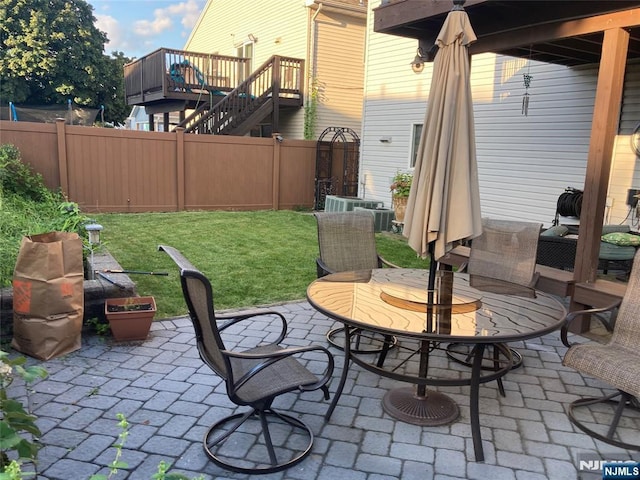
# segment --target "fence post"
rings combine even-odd
[[[184,146],[185,128],[181,127],[175,127],[176,137],[176,176],[177,198],[177,210],[181,211],[185,210],[185,150]]]
[[[58,150],[58,167],[60,186],[65,195],[69,196],[68,164],[67,161],[66,138],[66,129],[65,125],[66,119],[62,118],[56,118],[57,152]]]
[[[273,147],[273,163],[272,196],[272,208],[275,210],[279,210],[280,185],[281,145],[283,138],[279,133],[272,133]]]

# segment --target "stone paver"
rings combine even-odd
[[[450,387],[442,390],[460,404],[460,418],[450,426],[424,427],[400,422],[385,414],[380,399],[398,382],[377,376],[352,364],[343,395],[331,419],[326,423],[323,416],[329,404],[316,393],[287,394],[274,407],[289,410],[309,424],[316,435],[311,456],[287,471],[260,477],[266,480],[292,479],[339,480],[428,479],[559,480],[578,478],[578,458],[588,454],[605,459],[613,453],[638,460],[638,452],[627,452],[591,439],[571,425],[565,414],[567,403],[580,395],[600,392],[601,385],[561,365],[565,350],[555,333],[514,345],[525,357],[524,365],[505,376],[506,398],[499,395],[494,381],[480,387],[480,408],[485,462],[474,462],[469,421],[469,387]],[[29,359],[29,364],[41,364],[52,374],[34,385],[29,400],[43,434],[37,478],[47,480],[88,480],[93,473],[107,474],[116,452],[112,445],[118,441],[117,412],[126,415],[131,430],[123,448],[122,461],[130,465],[113,479],[150,480],[161,460],[172,464],[172,470],[191,478],[201,474],[207,480],[227,478],[244,479],[256,477],[224,471],[209,460],[202,448],[202,439],[209,426],[226,415],[246,409],[230,402],[225,393],[224,383],[199,360],[190,321],[184,317],[155,323],[147,341],[120,344],[85,333],[81,350],[46,362]],[[324,342],[324,333],[334,324],[302,301],[273,307],[289,319],[288,347]],[[235,343],[244,344],[265,338],[269,331],[261,321],[237,330]],[[466,372],[464,367],[449,364],[435,352],[432,363],[438,371],[453,375]],[[336,361],[334,389],[342,369],[342,352],[333,350]],[[308,357],[309,367],[317,372],[324,367],[319,356]],[[16,380],[9,390],[24,399],[25,387]],[[231,453],[241,457],[248,444],[237,443]],[[281,438],[276,433],[275,442],[295,442],[295,437]],[[640,437],[638,430],[627,428],[625,434]]]

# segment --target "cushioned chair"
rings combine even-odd
[[[573,320],[586,313],[601,320],[601,313],[613,310],[618,305],[612,305],[605,308],[571,312],[567,317],[567,321],[561,332],[562,341],[569,349],[564,356],[563,364],[596,379],[613,388],[613,392],[598,398],[582,398],[571,403],[568,408],[568,415],[572,423],[589,435],[604,442],[626,449],[640,450],[640,443],[638,439],[638,414],[635,415],[635,423],[628,428],[628,436],[617,430],[626,408],[640,411],[640,358],[637,353],[640,342],[640,253],[636,253],[625,295],[619,306],[611,338],[607,344],[592,342],[570,345],[567,333]],[[611,409],[606,413],[599,407],[605,403]],[[606,425],[599,424],[606,418],[610,419]],[[593,411],[594,415],[586,415],[585,410]],[[605,327],[611,328],[611,324],[605,323]]]
[[[507,294],[531,296],[535,295],[535,285],[539,276],[535,271],[538,238],[542,227],[541,223],[499,220],[482,218],[483,234],[472,240],[468,264],[461,269],[470,275],[470,285],[481,290],[492,290]],[[447,353],[450,358],[470,366],[474,347],[462,344],[452,344],[447,347]],[[493,348],[493,356],[485,368],[497,369],[500,362],[498,356],[501,349]],[[517,350],[510,349],[515,368],[521,364],[522,358]],[[501,379],[497,379],[500,393],[505,394]]]
[[[287,323],[283,315],[274,311],[260,311],[235,315],[217,315],[214,310],[212,289],[209,280],[199,271],[175,248],[161,245],[158,250],[166,252],[180,268],[180,276],[183,293],[194,329],[200,359],[224,380],[228,397],[235,405],[251,407],[245,412],[234,414],[221,419],[208,429],[204,439],[204,451],[216,464],[226,469],[243,473],[268,473],[280,471],[298,463],[310,453],[313,443],[313,431],[297,417],[274,410],[271,406],[277,396],[294,391],[304,392],[322,389],[325,399],[329,398],[327,384],[331,378],[334,366],[333,356],[326,348],[317,346],[286,348],[279,346],[287,333]],[[253,321],[258,315],[275,322],[273,327],[264,327],[279,333],[275,341],[239,351],[227,348],[221,333],[240,322]],[[313,351],[315,362],[326,356],[326,368],[320,378],[309,370],[299,361],[300,354]],[[272,430],[279,437],[289,431],[298,432],[294,440],[283,445],[280,441],[272,442]],[[227,333],[234,345],[240,343],[237,331],[233,334]]]
[[[377,254],[375,239],[375,221],[372,213],[365,211],[352,211],[350,212],[316,212],[319,252],[319,256],[316,260],[318,278],[336,272],[382,268],[383,266],[398,267]],[[382,353],[381,362],[388,349],[397,343],[397,339],[393,337],[385,337],[359,329],[354,332],[355,346],[351,351],[355,353]],[[327,339],[334,346],[342,348],[339,337],[344,335],[344,327],[338,327],[327,332]]]

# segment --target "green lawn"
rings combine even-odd
[[[168,271],[170,276],[131,275],[140,295],[154,295],[158,308],[157,319],[187,314],[180,287],[177,268],[167,255],[157,250],[159,243],[176,247],[199,269],[210,278],[213,286],[215,306],[220,309],[265,305],[286,301],[304,299],[307,286],[316,278],[315,259],[318,253],[316,222],[311,213],[288,211],[225,212],[215,211],[130,214],[108,214],[92,215],[104,228],[100,239],[125,270]],[[402,235],[385,232],[376,235],[379,253],[390,261],[404,267],[427,268],[428,262],[418,258],[413,250],[408,247]]]

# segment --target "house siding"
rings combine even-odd
[[[308,11],[303,2],[287,0],[209,0],[203,11],[199,20],[184,48],[186,50],[235,56],[237,47],[249,41],[249,33],[258,38],[254,45],[254,69],[274,55],[287,56],[297,58],[307,58],[307,25]]]
[[[490,217],[536,221],[548,226],[554,221],[557,200],[567,187],[583,188],[586,169],[597,79],[597,66],[571,68],[492,54],[481,54],[472,58],[471,84],[474,106],[477,153],[482,215]],[[427,64],[421,74],[412,73],[409,64],[416,52],[417,41],[372,32],[372,11],[380,2],[370,2],[369,21],[361,162],[361,178],[366,185],[361,195],[391,204],[391,198],[388,186],[394,173],[408,168],[411,145],[411,124],[424,122],[431,79],[432,64]],[[640,188],[640,163],[629,147],[629,135],[638,120],[640,66],[635,64],[628,67],[620,132],[615,147],[609,193],[611,208],[605,213],[610,223],[631,223],[625,219],[628,212],[625,202],[628,188]],[[525,117],[522,112],[522,100],[524,92],[523,73],[531,74],[529,112]],[[391,143],[380,143],[381,137],[391,137]],[[579,219],[560,219],[577,224]]]
[[[314,138],[318,137],[326,127],[343,127],[352,128],[360,137],[362,120],[362,108],[364,81],[364,55],[366,20],[330,12],[325,14],[321,11],[315,19],[317,44],[316,59],[312,75],[317,78],[318,90],[318,112]]]

